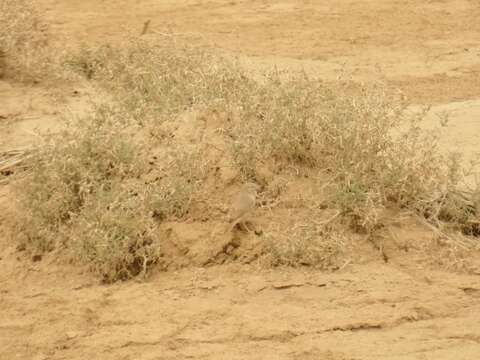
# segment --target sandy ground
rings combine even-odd
[[[143,283],[133,281],[109,286],[101,285],[89,275],[48,258],[34,264],[18,253],[2,227],[3,216],[0,212],[0,359],[310,359],[480,359],[480,272],[458,273],[425,266],[425,260],[397,250],[389,263],[384,263],[373,247],[362,249],[370,255],[362,261],[353,261],[334,274],[307,269],[298,270],[286,269],[267,270],[237,263],[206,268],[190,267],[175,272],[159,273]],[[332,80],[345,71],[361,81],[382,80],[404,92],[414,104],[433,104],[429,123],[436,123],[436,114],[447,111],[451,118],[442,139],[446,149],[455,149],[470,157],[473,152],[480,152],[480,21],[480,6],[477,0],[353,0],[329,1],[283,0],[206,1],[196,0],[159,1],[39,0],[47,21],[53,26],[55,41],[69,43],[116,41],[126,28],[141,30],[145,21],[150,20],[149,31],[181,33],[235,56],[252,68],[261,69],[275,65],[281,68],[303,69],[316,76]],[[59,107],[42,86],[30,87],[0,81],[0,148],[27,146],[36,139],[34,130],[56,129],[59,123]],[[81,92],[68,95],[66,102],[73,112],[82,112],[87,96]],[[9,206],[8,191],[0,185],[0,203],[3,209]],[[420,241],[410,234],[410,242]]]
[[[480,292],[478,277],[426,271],[406,272],[400,268],[379,263],[353,266],[332,274],[311,271],[287,270],[266,271],[238,265],[205,268],[192,268],[156,276],[146,283],[131,282],[109,286],[98,286],[85,277],[51,265],[35,264],[21,270],[14,261],[4,262],[1,283],[2,322],[0,326],[1,359],[310,359],[476,359],[480,350],[480,337],[478,325],[480,309]],[[23,285],[9,281],[9,277],[16,278]]]

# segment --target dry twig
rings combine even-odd
[[[33,153],[31,148],[27,148],[23,149],[16,149],[0,152],[0,174],[5,176],[9,175],[15,171],[15,169],[22,168],[26,168],[25,161],[32,156]]]

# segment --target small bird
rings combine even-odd
[[[231,224],[230,231],[232,231],[237,224],[241,224],[249,231],[250,231],[245,223],[255,208],[256,204],[256,200],[257,192],[260,188],[256,183],[248,182],[243,185],[241,189],[236,195],[233,199],[228,216],[229,221]]]

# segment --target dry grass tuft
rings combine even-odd
[[[266,240],[267,261],[273,266],[310,266],[325,270],[334,270],[339,268],[341,264],[344,249],[342,238],[338,232],[333,228],[329,226],[319,226],[311,222],[296,225],[285,231],[268,232]]]
[[[155,235],[156,225],[148,205],[151,189],[140,184],[135,186],[118,183],[107,189],[99,189],[95,196],[88,197],[81,210],[72,220],[71,227],[68,234],[70,243],[69,247],[75,260],[79,260],[88,265],[93,272],[99,274],[104,282],[112,282],[118,280],[124,280],[140,274],[146,275],[150,268],[159,261],[161,246],[159,239]]]

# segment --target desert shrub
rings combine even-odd
[[[224,114],[223,123],[215,134],[222,138],[224,148],[243,178],[257,178],[259,169],[266,167],[278,174],[294,169],[297,174],[317,177],[328,184],[328,200],[321,203],[335,210],[356,230],[371,233],[381,226],[380,216],[383,209],[393,206],[411,210],[437,226],[447,223],[472,234],[479,210],[470,194],[458,197],[462,171],[458,157],[445,155],[439,146],[437,133],[423,131],[420,126],[425,112],[412,112],[400,98],[384,91],[383,86],[363,86],[346,82],[325,83],[305,75],[274,71],[255,78],[235,63],[205,50],[171,40],[130,38],[121,44],[82,49],[70,55],[65,64],[107,93],[108,103],[95,107],[92,117],[77,121],[65,131],[50,138],[34,162],[31,175],[20,191],[31,226],[26,231],[32,245],[44,251],[55,246],[55,234],[61,235],[64,245],[72,249],[77,258],[92,265],[92,269],[108,281],[129,277],[145,271],[160,258],[161,240],[156,238],[155,226],[168,218],[185,219],[197,192],[202,186],[208,171],[201,144],[205,139],[186,144],[165,124],[176,120],[188,111],[202,109]],[[292,229],[283,241],[271,242],[270,250],[276,264],[315,264],[322,267],[331,267],[341,244],[334,239],[335,230],[314,228]],[[318,206],[318,202],[312,199],[308,206]]]
[[[330,206],[338,209],[356,230],[371,232],[378,228],[381,213],[386,207],[395,206],[410,210],[426,218],[437,226],[444,222],[461,222],[463,227],[475,217],[478,210],[465,212],[461,205],[452,201],[462,183],[460,160],[444,152],[438,145],[439,133],[421,130],[421,125],[426,111],[411,111],[401,97],[386,91],[381,84],[365,85],[346,82],[326,83],[299,73],[273,71],[255,78],[233,62],[205,50],[180,42],[162,39],[139,40],[131,38],[120,47],[103,47],[84,51],[74,55],[68,64],[93,79],[111,93],[124,110],[142,123],[156,124],[174,119],[185,111],[199,106],[227,112],[227,120],[223,129],[234,160],[244,178],[257,178],[257,168],[268,166],[278,173],[291,166],[298,168],[304,166],[318,170],[323,178],[326,173],[331,185]]]
[[[157,125],[166,120],[172,120],[182,113],[193,108],[211,108],[218,111],[227,111],[235,121],[229,135],[233,138],[234,155],[239,165],[246,171],[259,159],[273,157],[280,160],[314,163],[315,159],[312,155],[313,134],[307,120],[317,111],[316,102],[322,95],[317,84],[301,77],[292,76],[287,80],[282,79],[282,74],[273,71],[257,81],[239,65],[220,56],[187,44],[167,39],[148,40],[132,38],[120,46],[103,46],[95,48],[82,48],[66,60],[67,67],[94,81],[111,94],[122,110],[143,125],[152,124]]]
[[[173,41],[168,38],[155,39],[141,38],[130,38],[118,46],[82,47],[78,52],[70,54],[65,60],[66,67],[87,78],[92,80],[111,95],[121,109],[143,125],[153,122],[157,124],[174,118],[184,111],[197,106],[210,106],[219,102],[240,101],[242,96],[248,96],[248,92],[238,91],[253,83],[239,68],[211,53],[191,46],[184,42]]]
[[[285,231],[275,231],[267,233],[265,244],[267,252],[266,259],[271,266],[311,266],[326,270],[333,270],[338,268],[342,259],[343,251],[343,245],[342,238],[339,233],[329,226],[324,227],[309,223],[307,219],[303,219],[306,223],[299,224]]]
[[[379,215],[385,207],[394,206],[410,210],[439,226],[445,218],[440,216],[444,211],[458,213],[451,217],[452,224],[456,225],[461,216],[458,215],[459,207],[452,207],[448,200],[455,196],[463,185],[461,159],[458,155],[446,153],[439,145],[440,131],[426,131],[420,127],[426,111],[410,111],[401,100],[385,93],[382,87],[365,88],[358,96],[345,96],[346,92],[340,91],[338,99],[326,107],[327,111],[322,117],[321,132],[328,141],[323,146],[322,153],[330,155],[323,157],[334,180],[332,203],[340,208],[344,214],[348,216],[355,228],[370,232],[375,230],[379,224]]]
[[[16,187],[22,210],[21,231],[24,236],[26,248],[32,253],[41,253],[55,249],[63,249],[72,255],[74,261],[86,264],[106,282],[129,278],[148,271],[160,258],[161,242],[155,231],[161,220],[184,217],[188,211],[193,194],[198,189],[203,170],[197,155],[186,152],[184,148],[167,143],[160,147],[148,143],[149,136],[133,120],[120,116],[117,108],[105,105],[96,108],[91,116],[70,122],[61,132],[47,136],[43,145],[32,159],[29,173]],[[154,150],[162,155],[160,165],[148,160]]]
[[[69,126],[59,133],[47,136],[44,145],[30,161],[32,168],[29,176],[21,181],[16,189],[19,193],[22,206],[31,224],[28,228],[30,246],[37,250],[50,249],[56,245],[39,235],[46,231],[51,232],[58,231],[61,227],[71,221],[72,215],[80,212],[87,198],[95,195],[99,189],[108,190],[113,182],[137,176],[141,173],[144,165],[141,153],[141,147],[130,141],[131,137],[126,129],[120,126],[107,117],[94,115]]]
[[[152,183],[158,191],[152,193],[149,202],[149,206],[155,218],[162,220],[170,218],[183,219],[187,215],[194,196],[199,190],[206,175],[205,172],[206,166],[201,161],[198,154],[172,144],[163,161],[166,165],[161,173],[165,174]]]
[[[322,89],[319,83],[308,81],[306,77],[272,72],[265,75],[261,82],[251,85],[248,91],[250,97],[244,97],[241,102],[230,104],[231,111],[235,111],[238,121],[234,122],[229,130],[232,140],[232,150],[238,164],[244,172],[252,172],[255,167],[267,159],[272,160],[277,164],[294,163],[313,165],[317,163],[314,148],[316,140],[311,121],[318,110],[319,101],[323,99]]]
[[[45,75],[46,70],[50,63],[47,59],[51,56],[46,46],[48,42],[47,40],[46,25],[41,19],[39,12],[36,10],[34,1],[29,0],[0,0],[0,22],[2,25],[0,28],[0,73],[22,80],[37,80]]]
[[[161,243],[154,233],[156,226],[148,208],[148,200],[150,189],[144,186],[135,186],[118,183],[106,189],[99,189],[95,196],[90,196],[86,201],[81,210],[72,220],[69,231],[70,243],[69,248],[75,260],[88,264],[89,268],[106,282],[128,279],[140,274],[146,274],[158,260],[160,256]]]
[[[281,171],[286,165],[305,166],[318,169],[321,177],[326,177],[331,186],[330,206],[338,208],[354,228],[361,231],[372,232],[379,226],[379,219],[383,209],[392,205],[408,209],[439,225],[441,221],[439,215],[446,212],[464,211],[449,201],[462,185],[462,169],[459,157],[445,152],[439,145],[439,132],[422,130],[421,125],[426,111],[412,111],[402,99],[386,92],[381,84],[364,86],[348,83],[326,84],[314,79],[309,79],[303,74],[286,78],[274,73],[258,85],[253,94],[241,108],[235,107],[236,116],[239,120],[230,129],[233,140],[233,149],[241,167],[250,177],[261,164],[265,166],[274,160],[274,170]],[[460,213],[449,218],[458,220],[467,221]]]

